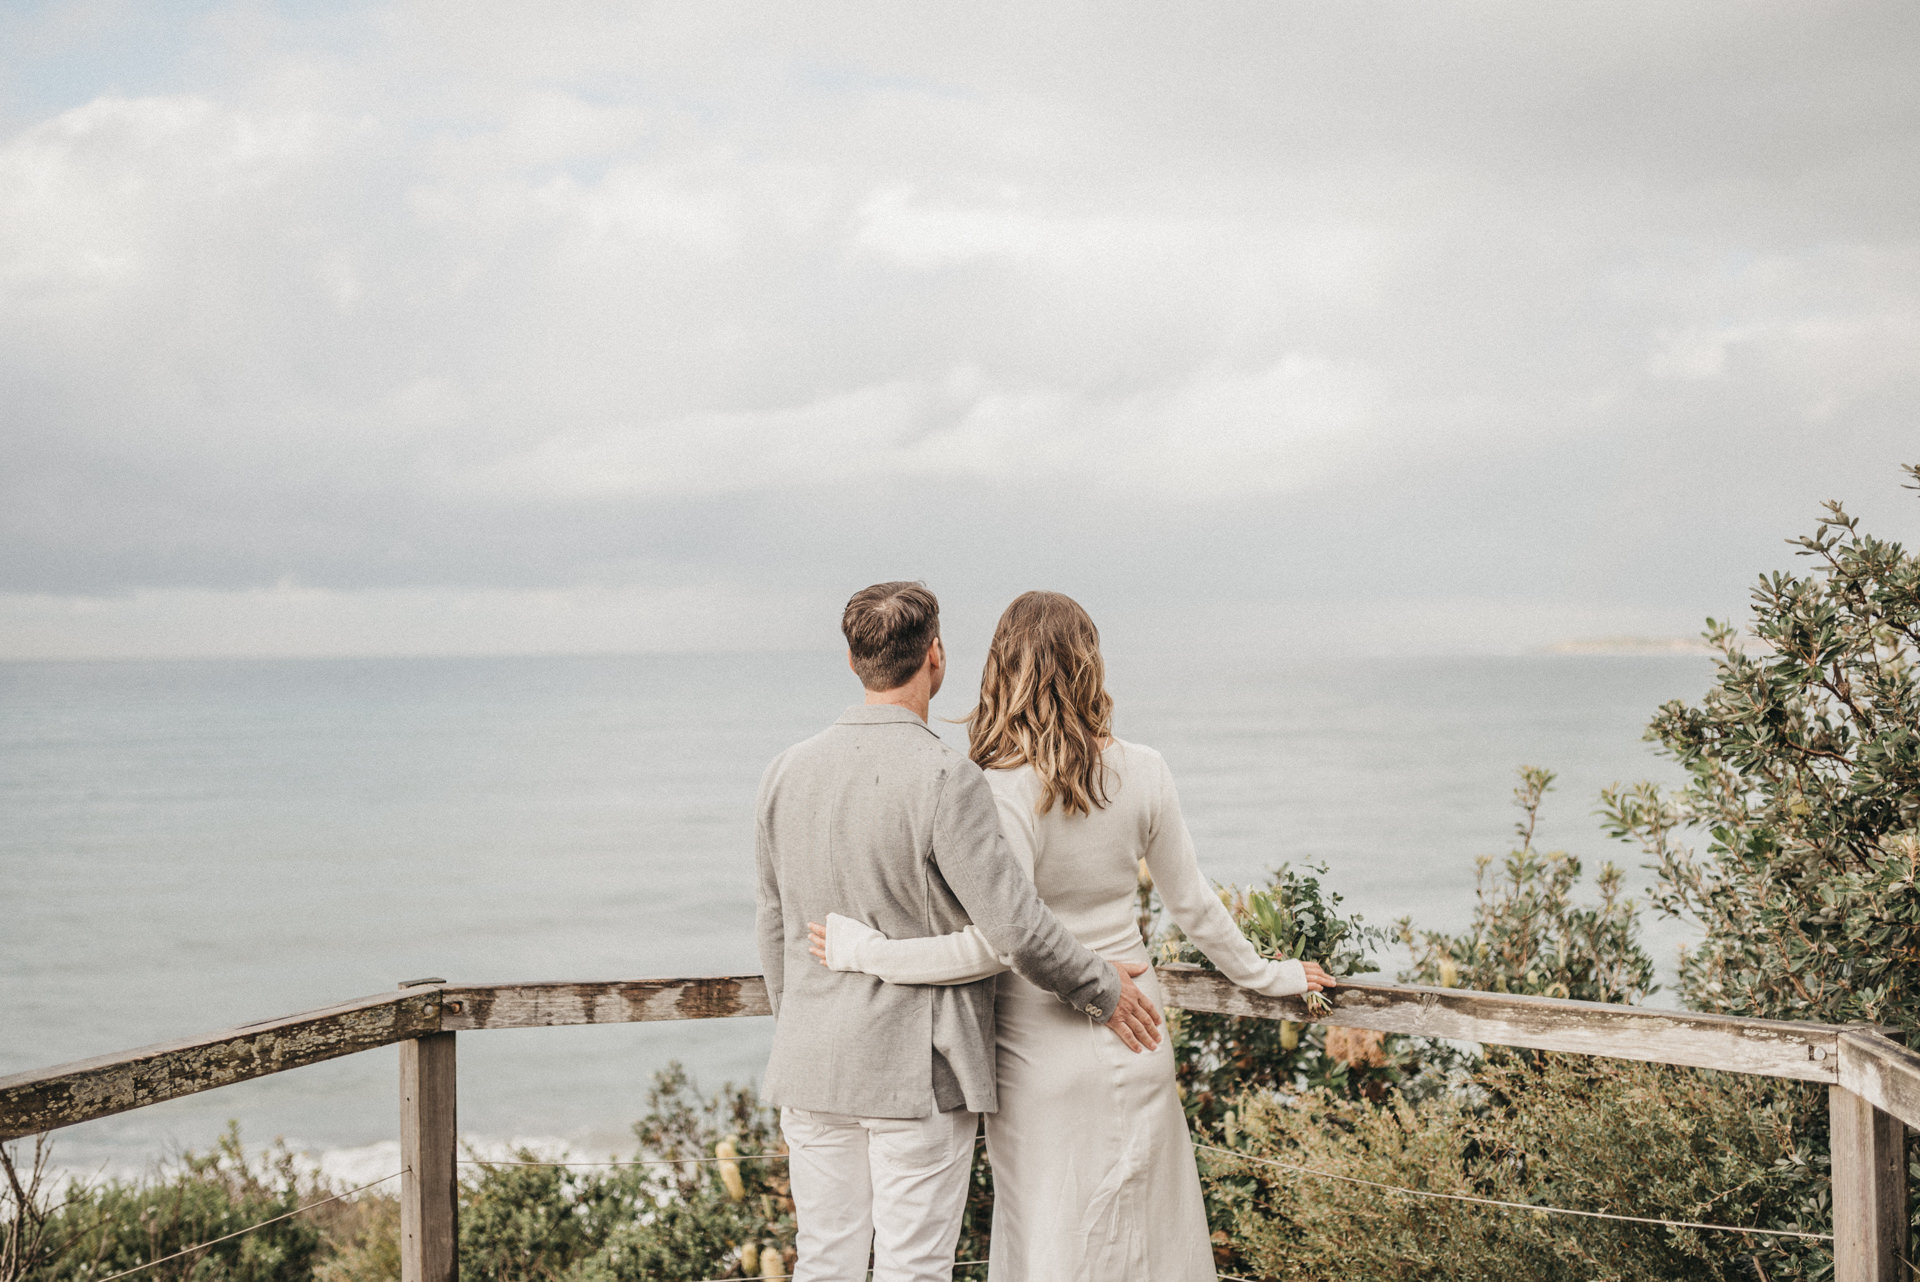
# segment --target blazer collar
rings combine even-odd
[[[849,707],[837,720],[835,724],[844,725],[873,725],[903,723],[912,725],[934,734],[930,727],[913,712],[896,705],[870,705],[865,703]]]

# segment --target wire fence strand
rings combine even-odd
[[[503,1159],[459,1159],[457,1165],[495,1167],[602,1167],[665,1166],[763,1160],[787,1160],[790,1154],[775,1153],[741,1154],[731,1158],[713,1157],[697,1157],[662,1159],[642,1159],[595,1161]]]
[[[703,1279],[699,1282],[756,1282],[751,1278],[744,1278],[739,1274],[728,1276]],[[988,1260],[972,1260],[968,1261],[956,1261],[952,1267],[957,1270],[985,1265]],[[1252,1281],[1221,1277],[1218,1282],[1250,1282]],[[872,1269],[867,1269],[863,1276],[871,1279],[876,1272]]]
[[[1195,1143],[1195,1149],[1223,1154],[1229,1157],[1304,1174],[1416,1197],[1464,1202],[1510,1209],[1676,1228],[1794,1238],[1832,1242],[1834,1235],[1792,1230],[1769,1229],[1627,1215],[1616,1213],[1573,1209],[1495,1199],[1473,1195],[1414,1189],[1254,1155],[1209,1144]]]
[[[307,1211],[345,1198],[400,1177],[408,1172],[408,1167],[378,1179],[304,1205],[217,1238],[176,1251],[168,1255],[98,1279],[93,1282],[112,1282],[234,1239]]]
[[[470,1166],[563,1167],[612,1168],[642,1166],[663,1166],[763,1160],[788,1160],[791,1154],[779,1152],[740,1154],[728,1159],[716,1156],[663,1159],[642,1159],[594,1161],[516,1159],[459,1159],[457,1164]],[[984,1144],[985,1139],[983,1135],[975,1140],[976,1146]]]

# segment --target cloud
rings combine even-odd
[[[667,4],[636,8],[385,3],[300,16],[211,4],[138,64],[81,7],[55,5],[15,32],[40,88],[0,142],[0,586],[44,648],[96,603],[164,636],[187,614],[274,619],[379,616],[434,638],[437,594],[579,594],[576,647],[635,632],[594,594],[824,592],[921,565],[983,599],[1046,572],[1146,617],[1183,575],[1216,604],[1250,592],[1332,620],[1360,597],[1481,616],[1491,638],[1517,618],[1647,620],[1727,611],[1821,497],[1861,495],[1896,535],[1914,520],[1892,497],[1919,404],[1920,240],[1906,215],[1920,191],[1920,25],[1902,5],[1734,13],[1706,6],[1630,5],[1599,12],[1390,4],[1340,14],[1227,3],[1196,16],[1149,6],[1005,6],[959,13]]]
[[[1343,368],[1321,357],[1291,352],[1270,368],[1248,372],[1206,367],[1178,385],[1110,398],[1071,395],[1050,389],[987,389],[978,369],[957,369],[937,383],[898,382],[829,395],[800,406],[696,416],[587,434],[551,436],[526,453],[490,462],[449,482],[458,493],[508,501],[533,494],[559,500],[765,492],[798,486],[847,487],[976,479],[1020,489],[1074,483],[1142,501],[1157,493],[1238,495],[1294,491],[1321,473],[1343,449],[1358,449],[1366,433],[1370,395],[1366,371]]]

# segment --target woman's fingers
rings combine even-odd
[[[809,951],[823,966],[828,964],[826,945],[826,932],[824,926],[809,922]]]

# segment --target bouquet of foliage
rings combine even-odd
[[[1379,970],[1367,957],[1367,948],[1388,942],[1386,931],[1363,925],[1360,916],[1345,917],[1337,911],[1342,898],[1338,893],[1322,890],[1320,879],[1328,871],[1324,865],[1306,864],[1307,873],[1298,872],[1285,863],[1274,872],[1268,887],[1220,888],[1221,899],[1245,935],[1264,957],[1318,961],[1334,977]],[[1177,926],[1170,927],[1162,942],[1162,960],[1197,963],[1212,970],[1212,964]],[[1319,1014],[1328,1009],[1324,997],[1309,993],[1308,1008]]]
[[[1219,1125],[1233,1097],[1247,1090],[1302,1089],[1310,1085],[1336,1085],[1344,1091],[1379,1091],[1399,1076],[1401,1065],[1390,1063],[1379,1046],[1369,1046],[1366,1054],[1329,1053],[1324,1035],[1286,1020],[1251,1020],[1175,1009],[1168,1014],[1183,1098],[1191,1120],[1205,1128]],[[1301,869],[1282,864],[1264,887],[1220,888],[1222,902],[1254,946],[1264,957],[1314,959],[1336,977],[1378,970],[1367,954],[1388,941],[1386,932],[1340,912],[1341,896],[1322,887],[1326,867],[1310,864]],[[1212,970],[1214,966],[1178,927],[1170,924],[1155,939],[1160,961],[1191,962]]]

